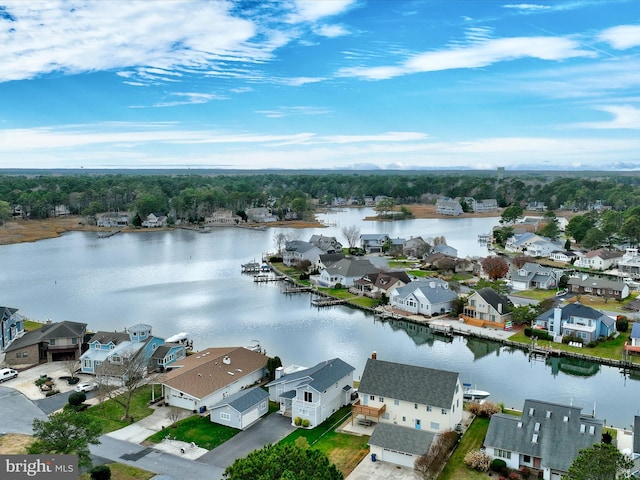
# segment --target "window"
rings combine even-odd
[[[416,402],[414,405],[414,409],[418,409],[418,405]]]
[[[435,422],[431,422],[430,425],[431,430],[438,431],[440,430],[439,423]]]
[[[260,411],[265,411],[267,408],[267,402],[265,401],[263,402],[261,402],[260,407]]]
[[[306,391],[304,393],[304,401],[307,402],[313,402],[313,397],[312,392]]]
[[[532,441],[532,443],[537,443],[538,441],[538,434],[533,434]]]
[[[496,457],[508,459],[512,458],[511,457],[511,451],[504,450],[500,449],[494,449],[494,453]]]
[[[589,433],[590,435],[594,435],[595,433],[595,425],[594,427],[593,425],[589,427]]]
[[[55,345],[55,339],[50,339],[49,341],[49,345]]]
[[[379,397],[379,400],[382,404],[384,401],[384,397]]]
[[[540,423],[538,422],[536,422],[534,426],[534,431],[536,431],[536,432],[540,430]]]
[[[394,405],[397,406],[399,405],[399,400],[395,399],[394,401]]]
[[[568,422],[569,421],[569,417],[565,415],[563,418],[564,423],[565,422]]]
[[[221,412],[220,415],[220,419],[226,421],[230,421],[231,417],[229,413]]]
[[[530,463],[531,461],[531,456],[528,455],[524,455],[523,458],[523,463]]]
[[[522,421],[518,421],[517,426],[518,428],[522,428],[523,424]]]
[[[550,411],[546,411],[546,418],[551,418],[552,412]]]
[[[402,418],[403,423],[404,422],[406,422],[406,418],[404,415]]]
[[[585,433],[585,430],[586,428],[584,424],[581,424],[580,429],[580,433]]]
[[[432,410],[432,407],[429,405],[426,406],[426,411],[429,412],[433,411]]]
[[[78,339],[74,337],[75,338],[72,338],[71,342],[74,346],[75,345],[78,343]]]
[[[374,401],[375,401],[375,397],[374,395],[370,395],[369,400]]]
[[[389,414],[390,413],[386,412],[384,413],[383,413],[381,417],[384,419],[388,419],[387,420],[389,419]]]
[[[535,410],[532,406],[529,410],[529,416],[533,416],[535,412]]]
[[[441,414],[444,415],[448,414],[447,413],[447,409],[443,408],[441,410]]]

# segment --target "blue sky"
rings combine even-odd
[[[495,169],[640,170],[640,1],[593,0],[517,1],[467,0],[373,0],[201,1],[154,0],[50,1],[0,0],[0,168],[62,168],[389,169],[440,168]]]

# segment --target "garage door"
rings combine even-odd
[[[551,472],[551,480],[561,480],[561,476],[562,477],[560,473],[557,473]]]
[[[415,458],[413,455],[387,449],[383,449],[382,454],[382,461],[395,464],[400,465],[411,468],[415,467],[414,466]]]
[[[242,428],[244,428],[248,426],[258,419],[259,415],[258,408],[254,408],[254,409],[244,415],[243,416],[242,424]]]

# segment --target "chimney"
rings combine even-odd
[[[284,374],[284,368],[282,367],[277,367],[275,371],[275,379],[277,379],[281,378]]]
[[[498,313],[501,314],[503,313],[503,308],[502,303],[498,303],[497,308]]]
[[[231,361],[230,357],[226,356],[223,359],[223,363],[228,365],[229,363],[230,365]]]
[[[376,360],[377,358],[377,354],[374,350],[374,352],[372,352],[371,359]]]

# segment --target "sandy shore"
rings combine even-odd
[[[0,227],[0,245],[5,245],[18,243],[29,242],[58,237],[68,231],[104,231],[109,229],[100,228],[90,225],[86,225],[82,217],[74,216],[70,217],[62,217],[43,220],[30,220],[14,219],[8,220],[6,224]],[[411,211],[415,218],[458,218],[481,217],[494,217],[499,216],[501,212],[491,212],[479,214],[467,213],[454,217],[439,215],[435,214],[435,205],[406,205],[407,209]],[[301,228],[316,228],[326,226],[318,222],[287,221],[271,223],[267,226],[276,227]],[[139,232],[148,230],[142,229],[126,228],[123,232]],[[376,220],[376,217],[367,217],[366,220]]]

